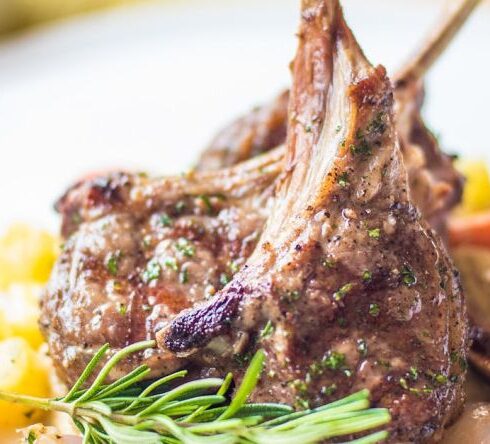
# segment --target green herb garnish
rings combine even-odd
[[[348,283],[344,285],[338,290],[333,294],[333,298],[335,301],[339,301],[343,299],[351,290],[353,288],[353,284],[352,283]]]
[[[363,272],[362,277],[363,281],[370,281],[372,278],[372,272],[371,272],[368,270],[367,270]]]
[[[384,122],[384,114],[381,112],[379,112],[372,121],[367,128],[367,132],[371,134],[374,133],[381,134],[385,132],[386,126]]]
[[[202,201],[206,208],[209,213],[212,213],[214,209],[209,196],[205,195],[200,195],[199,194],[198,199]]]
[[[229,268],[232,273],[234,274],[239,271],[240,268],[237,262],[235,261],[231,261],[229,264]]]
[[[30,444],[35,444],[37,438],[36,434],[32,431],[30,431],[26,439],[27,443]]]
[[[418,379],[418,372],[417,368],[412,366],[409,371],[410,378],[415,381]]]
[[[106,267],[107,269],[111,275],[116,276],[118,272],[119,262],[121,256],[121,252],[120,251],[116,251],[116,252],[109,254],[109,255],[106,261]]]
[[[67,394],[59,398],[41,398],[18,394],[0,392],[0,400],[23,404],[44,410],[61,412],[69,414],[82,434],[84,444],[139,443],[143,444],[180,443],[188,444],[201,443],[217,444],[302,443],[317,443],[332,438],[362,433],[387,424],[391,421],[389,410],[382,408],[369,408],[369,390],[362,390],[339,401],[314,409],[295,412],[292,407],[283,404],[265,403],[246,403],[260,378],[265,358],[265,351],[259,350],[253,357],[230,403],[225,396],[230,390],[232,375],[228,375],[224,378],[207,378],[175,384],[180,379],[186,376],[187,372],[183,370],[161,378],[149,384],[141,383],[150,374],[150,367],[142,365],[112,383],[107,383],[106,379],[117,364],[131,355],[156,346],[155,341],[151,340],[133,344],[115,353],[102,367],[98,374],[94,375],[109,349],[107,343],[98,351]],[[359,438],[354,442],[364,444],[380,442],[389,436],[385,430]]]
[[[145,269],[142,274],[142,278],[143,282],[148,283],[159,278],[161,271],[161,267],[157,260],[153,259],[148,262],[146,269]]]
[[[223,287],[227,285],[231,280],[231,278],[225,273],[221,273],[220,276],[219,281],[220,283]]]
[[[271,321],[269,320],[261,331],[259,337],[260,339],[264,339],[267,338],[272,335],[273,331],[274,331],[274,327]]]
[[[371,303],[369,306],[369,314],[374,317],[376,317],[379,315],[380,309],[379,305],[375,303]]]
[[[404,265],[401,270],[402,280],[405,285],[410,287],[416,284],[417,280],[412,270],[408,265]]]
[[[322,265],[327,268],[331,268],[330,269],[335,267],[335,261],[333,259],[329,258],[326,258],[322,259]]]
[[[164,227],[170,227],[172,224],[172,220],[168,214],[164,213],[161,213],[159,219],[160,224]]]
[[[164,263],[165,267],[170,269],[176,272],[178,271],[178,267],[176,259],[172,257],[167,257],[166,259],[165,257]]]
[[[176,243],[175,245],[175,249],[183,254],[184,256],[189,258],[194,256],[196,251],[195,246],[188,240],[184,238],[179,238]]]
[[[327,387],[322,387],[321,390],[322,395],[329,396],[331,396],[337,389],[337,385],[334,383]]]
[[[371,238],[375,239],[379,239],[381,234],[381,232],[380,228],[376,228],[368,230],[368,236]]]
[[[189,279],[188,270],[186,269],[182,269],[179,274],[179,282],[183,284],[184,284],[188,283]]]
[[[337,370],[341,368],[345,365],[345,354],[334,351],[331,351],[324,357],[322,361],[322,365],[327,368],[333,370]]]
[[[436,382],[440,384],[444,384],[448,382],[448,377],[441,373],[438,373],[434,375],[433,378]]]
[[[349,183],[348,181],[349,181],[348,173],[347,172],[343,172],[343,173],[339,175],[338,180],[338,184],[342,187],[347,187]]]
[[[118,312],[123,316],[125,316],[127,312],[127,305],[122,303],[119,303],[118,306]]]
[[[301,295],[300,291],[296,290],[287,290],[283,296],[282,295],[282,300],[283,300],[290,303],[298,301],[300,299]]]
[[[356,144],[352,144],[350,145],[350,149],[353,155],[357,155],[365,157],[371,155],[371,149],[369,145],[365,139],[364,138],[360,138]]]

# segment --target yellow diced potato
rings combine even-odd
[[[12,333],[9,325],[8,325],[6,317],[3,311],[4,310],[0,310],[0,341],[10,337],[12,336]]]
[[[57,238],[45,231],[34,229],[24,224],[15,224],[0,239],[0,289],[6,289],[10,284],[20,282],[34,282],[43,283],[47,281],[52,267],[57,255]]]
[[[24,338],[34,348],[38,348],[44,340],[42,336],[38,325],[39,311],[39,300],[42,286],[35,284],[12,284],[5,293],[0,293],[0,319],[2,319],[4,331],[3,337],[15,336]],[[2,334],[1,327],[0,328],[0,335]]]
[[[47,367],[43,363],[43,361],[24,339],[20,338],[11,338],[0,342],[0,391],[18,393],[41,397],[46,397],[50,395],[50,390]],[[36,422],[41,418],[43,412],[21,404],[17,404],[5,401],[0,401],[0,427],[18,427],[27,425]]]
[[[466,179],[462,202],[457,211],[458,214],[463,215],[470,214],[490,209],[490,178],[488,170],[484,161],[479,161],[459,160],[456,165],[459,170],[463,173]]]

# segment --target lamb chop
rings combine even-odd
[[[57,208],[63,215],[62,232],[65,242],[41,301],[40,325],[47,340],[56,369],[62,380],[72,384],[98,348],[107,341],[114,351],[136,341],[153,337],[160,325],[184,309],[211,296],[227,282],[253,251],[269,210],[274,183],[280,169],[278,153],[271,153],[223,171],[159,179],[149,179],[145,175],[118,173],[79,182],[58,201]],[[180,366],[180,360],[169,354],[153,353],[151,356],[136,356],[149,362],[157,376]],[[120,369],[122,373],[133,366],[134,362],[124,362]]]
[[[266,374],[255,396],[256,400],[278,400],[306,406],[317,405],[328,400],[333,394],[340,396],[362,387],[369,387],[375,404],[390,407],[393,417],[391,441],[423,442],[440,438],[443,427],[451,421],[461,407],[466,353],[466,320],[463,299],[456,272],[440,240],[422,219],[410,200],[407,177],[394,125],[392,88],[383,67],[373,68],[365,58],[345,22],[338,2],[331,0],[303,0],[298,49],[293,68],[293,83],[288,114],[288,131],[285,170],[278,183],[273,207],[257,247],[244,266],[211,301],[183,312],[156,335],[161,348],[202,367],[231,368],[236,353],[247,354],[259,347],[265,348],[267,359]]]
[[[65,381],[72,383],[99,345],[109,342],[114,350],[141,339],[159,337],[160,349],[143,354],[119,367],[121,372],[141,361],[149,363],[155,376],[189,364],[208,372],[234,368],[239,358],[253,351],[259,330],[270,320],[276,327],[267,347],[271,367],[257,399],[317,403],[364,385],[372,389],[375,402],[390,406],[396,417],[394,437],[430,435],[448,422],[460,405],[462,373],[456,366],[465,357],[465,321],[457,281],[443,249],[406,198],[403,168],[392,126],[390,88],[381,68],[374,70],[366,62],[344,22],[337,3],[305,2],[302,51],[317,45],[322,52],[310,60],[319,71],[320,84],[308,85],[308,64],[302,72],[297,61],[295,75],[297,98],[304,88],[303,102],[296,104],[299,116],[311,118],[311,124],[294,120],[286,166],[275,198],[272,187],[283,165],[279,150],[226,170],[165,179],[152,179],[124,173],[82,182],[69,191],[59,202],[66,243],[43,298],[41,324],[58,371]],[[340,173],[331,169],[341,164],[335,153],[320,149],[329,141],[316,137],[339,119],[346,121],[329,145],[345,134],[346,152],[352,144],[360,157],[345,155],[346,169]],[[303,355],[295,353],[296,344],[302,344],[319,324],[326,328],[315,347]],[[344,116],[322,108],[327,99],[334,98],[352,105]],[[364,127],[377,111],[382,112],[379,122],[357,140],[355,128]],[[303,390],[303,377],[317,362],[319,376]],[[179,313],[209,299],[212,305],[184,314],[171,323]],[[378,190],[395,191],[389,209],[383,206],[389,198]],[[267,316],[253,308],[262,301],[271,311]],[[254,248],[269,214],[269,222],[258,248]],[[408,406],[417,405],[415,417],[406,419]],[[318,111],[318,117],[303,115],[303,107]],[[406,378],[407,362],[419,367]],[[305,134],[298,138],[295,134],[302,123]],[[356,359],[357,346],[367,354]],[[274,248],[268,243],[273,235],[277,242]],[[329,26],[317,28],[322,19]],[[369,267],[361,262],[370,256]],[[378,221],[380,226],[363,226]],[[346,211],[338,212],[343,201]]]
[[[460,201],[462,193],[462,178],[452,165],[452,157],[442,152],[435,137],[425,125],[421,116],[424,94],[421,79],[444,50],[477,5],[480,0],[463,0],[435,29],[410,61],[403,66],[395,76],[395,96],[397,124],[402,152],[408,172],[413,199],[424,216],[439,233],[445,235],[445,220],[450,210]],[[289,91],[284,91],[270,103],[252,110],[249,114],[239,118],[220,131],[200,157],[197,167],[199,171],[214,170],[232,165],[275,148],[284,143],[286,134],[287,120],[287,105],[289,98]]]

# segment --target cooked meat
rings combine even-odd
[[[284,91],[270,103],[254,109],[249,113],[237,119],[217,134],[208,147],[202,154],[197,167],[201,171],[209,171],[231,166],[275,148],[284,143],[286,136],[287,111],[289,98],[289,91]]]
[[[65,245],[42,300],[41,325],[59,374],[68,382],[74,381],[94,351],[108,341],[114,351],[137,340],[157,337],[160,349],[141,354],[119,366],[113,377],[142,361],[151,365],[154,376],[188,365],[207,373],[240,370],[240,363],[258,347],[266,348],[268,371],[256,395],[257,399],[315,405],[361,387],[370,388],[375,404],[389,406],[394,416],[392,440],[435,440],[461,406],[466,348],[466,318],[457,276],[437,236],[427,227],[407,195],[407,178],[394,129],[392,89],[383,69],[370,67],[345,24],[337,1],[305,0],[289,115],[287,156],[276,150],[226,170],[196,173],[183,177],[153,179],[122,173],[83,181],[67,192],[57,205],[63,216]],[[259,333],[270,320],[268,335]]]
[[[443,20],[438,28],[407,65],[403,67],[395,77],[395,101],[396,127],[399,133],[401,148],[409,178],[412,199],[423,215],[440,234],[445,234],[445,220],[450,210],[460,201],[462,193],[462,177],[453,166],[452,158],[441,151],[436,138],[425,125],[421,116],[424,94],[420,79],[441,52],[460,28],[478,2],[477,0],[470,0],[461,3],[455,11]],[[229,166],[282,145],[285,141],[287,123],[286,114],[290,91],[284,91],[270,103],[255,109],[250,113],[235,120],[215,137],[199,159],[198,170],[214,170]]]
[[[471,351],[469,354],[469,361],[478,371],[490,379],[490,320],[489,316],[490,312],[490,283],[488,278],[490,269],[490,250],[485,247],[466,245],[452,247],[451,254],[461,274],[461,279],[465,289],[467,305],[468,315],[470,322]]]
[[[399,82],[396,91],[395,112],[400,145],[408,174],[410,191],[412,200],[432,227],[441,235],[446,236],[446,223],[449,212],[461,201],[463,186],[463,178],[453,165],[453,158],[441,151],[436,138],[426,127],[421,116],[421,107],[423,103],[424,92],[420,82]]]
[[[234,165],[251,157],[267,152],[284,144],[287,130],[287,113],[289,97],[289,90],[285,90],[269,103],[257,107],[248,113],[234,120],[214,137],[200,156],[197,166],[197,171],[207,171],[216,170]]]
[[[153,337],[160,326],[185,308],[212,296],[227,282],[253,251],[268,212],[273,182],[277,176],[280,163],[272,152],[262,159],[254,159],[236,167],[216,173],[204,173],[194,176],[157,179],[122,173],[103,178],[95,178],[80,183],[67,192],[58,204],[58,210],[63,214],[62,233],[66,240],[43,297],[40,323],[49,344],[51,356],[60,375],[67,383],[72,383],[97,349],[108,341],[114,351],[132,342]],[[180,366],[179,360],[158,353],[146,357],[157,375]]]
[[[304,0],[299,45],[293,71],[293,85],[288,114],[288,134],[285,172],[278,183],[273,207],[260,240],[252,255],[230,283],[209,302],[185,311],[157,334],[160,347],[201,367],[231,368],[236,353],[247,354],[262,346],[267,352],[267,368],[254,399],[293,402],[303,406],[319,404],[362,387],[369,387],[375,404],[389,407],[393,415],[391,442],[423,442],[440,438],[444,426],[449,423],[461,407],[467,328],[463,298],[456,272],[441,242],[421,218],[409,198],[407,178],[393,121],[393,93],[383,67],[373,68],[365,58],[344,21],[337,1]]]
[[[401,148],[408,174],[413,200],[425,217],[440,234],[445,234],[445,220],[449,212],[461,200],[463,180],[453,165],[453,158],[441,151],[436,138],[425,125],[421,116],[424,92],[419,80],[406,83],[399,83],[395,90],[397,125]],[[286,119],[279,120],[279,116],[286,113],[289,92],[285,91],[272,102],[236,120],[218,134],[201,156],[198,165],[199,171],[214,170],[233,165],[254,156],[271,150],[284,143],[286,130]],[[284,137],[278,138],[282,133]]]

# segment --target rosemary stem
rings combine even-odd
[[[112,413],[109,415],[105,415],[99,412],[81,407],[75,408],[75,414],[77,417],[81,417],[89,419],[97,420],[101,417],[105,417],[111,421],[118,424],[130,426],[134,426],[144,421],[144,418],[139,418],[133,415],[127,415]]]
[[[359,432],[367,432],[390,422],[389,410],[383,409],[369,409],[369,391],[362,391],[324,406],[302,412],[295,412],[291,407],[280,404],[248,404],[247,400],[256,386],[261,374],[265,355],[263,349],[256,352],[234,396],[227,406],[226,396],[233,377],[229,373],[225,379],[209,378],[186,382],[157,392],[157,388],[186,375],[185,370],[161,378],[144,388],[140,383],[150,370],[143,364],[111,383],[104,385],[106,379],[117,364],[131,354],[155,345],[155,341],[144,341],[129,346],[116,352],[100,369],[88,389],[81,389],[100,365],[109,347],[105,345],[96,353],[65,398],[50,399],[0,391],[0,400],[27,405],[39,409],[62,412],[69,415],[82,434],[84,444],[176,444],[180,443],[193,444],[232,444],[240,442],[254,444],[312,444],[334,437],[346,436]],[[373,444],[387,437],[386,432],[376,432],[356,440],[355,444]]]
[[[72,415],[73,413],[73,408],[70,404],[60,401],[55,400],[48,398],[43,398],[20,394],[15,393],[11,393],[0,391],[0,400],[6,401],[14,403],[26,405],[40,409],[50,411],[57,411],[66,413]]]
[[[156,344],[156,340],[149,340],[136,343],[130,345],[125,348],[120,350],[109,359],[97,376],[92,384],[84,394],[76,400],[76,403],[80,403],[92,397],[99,390],[100,386],[104,381],[114,366],[121,360],[133,353],[149,348],[153,348]]]

